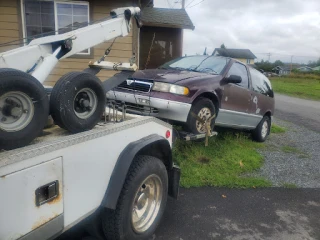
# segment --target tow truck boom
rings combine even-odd
[[[130,32],[131,27],[130,22],[131,16],[136,16],[140,13],[140,9],[137,7],[132,7],[128,8],[119,8],[112,11],[110,15],[114,18],[105,21],[87,26],[67,33],[44,37],[32,40],[28,45],[0,54],[0,68],[12,68],[27,72],[33,72],[30,74],[42,83],[44,82],[58,61],[87,49],[119,36],[124,37]]]

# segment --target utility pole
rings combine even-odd
[[[267,53],[268,58],[268,62],[270,62],[270,59],[271,53]]]
[[[292,67],[293,55],[291,57],[291,62],[290,73],[290,75],[292,71]]]
[[[182,9],[186,8],[185,7],[185,0],[181,0],[182,5]]]

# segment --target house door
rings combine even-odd
[[[182,46],[181,48],[182,40],[182,30],[173,28],[153,27],[142,27],[140,30],[140,48],[139,69],[149,69],[156,68],[169,61],[182,56]]]

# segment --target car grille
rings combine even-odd
[[[153,84],[150,82],[146,82],[142,81],[132,80],[128,79],[119,85],[118,86],[117,88],[129,90],[141,92],[146,92],[146,93],[150,92],[151,88]]]
[[[146,115],[149,114],[155,114],[159,113],[159,110],[156,108],[148,106],[142,105],[131,103],[126,102],[126,108],[128,112],[139,113]],[[121,103],[121,101],[116,101],[116,103],[120,105]]]

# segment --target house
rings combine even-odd
[[[120,7],[133,6],[139,6],[142,10],[142,21],[145,25],[139,30],[134,23],[132,30],[128,36],[117,38],[109,55],[105,60],[117,62],[128,62],[131,57],[135,54],[137,63],[140,69],[156,67],[173,58],[182,56],[183,29],[194,29],[193,23],[184,9],[165,9],[153,8],[153,0],[120,0],[116,1],[108,0],[65,1],[61,0],[0,0],[0,52],[2,52],[22,46],[27,43],[40,34],[47,35],[63,32],[71,31],[81,25],[87,25],[88,23],[106,19],[112,9]],[[104,54],[105,50],[110,46],[113,40],[106,42],[63,60],[59,62],[44,84],[53,86],[58,79],[63,75],[71,71],[80,71],[88,67],[88,61],[94,61],[101,58]],[[100,71],[98,76],[102,81],[114,75],[114,71]]]
[[[215,48],[212,54],[214,56],[221,56],[233,58],[244,63],[250,64],[254,64],[254,59],[256,59],[256,56],[248,49],[231,49],[219,48]]]
[[[304,66],[296,68],[297,71],[302,72],[311,72],[314,70],[310,67],[306,66]]]
[[[279,75],[287,75],[291,73],[291,67],[289,66],[277,66],[273,68],[272,71],[273,72]]]
[[[318,66],[311,69],[314,71],[320,71],[320,66]]]

